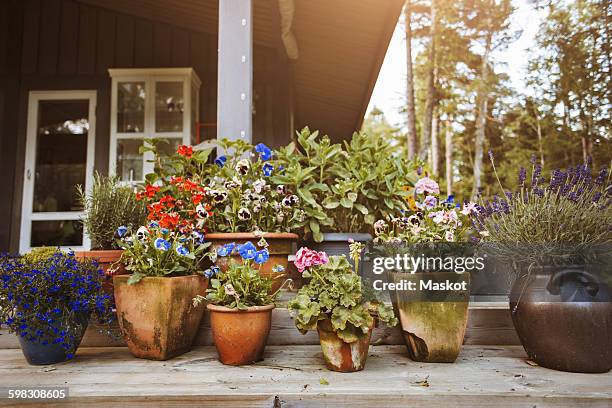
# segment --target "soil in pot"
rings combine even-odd
[[[262,265],[261,272],[263,276],[270,277],[274,279],[271,292],[274,292],[281,287],[288,275],[288,257],[295,253],[295,244],[299,238],[297,234],[291,233],[265,233],[264,237],[268,244],[268,250],[270,254],[269,260]],[[249,241],[261,249],[257,244],[261,238],[256,236],[252,233],[211,233],[206,235],[206,240],[212,242],[212,248],[218,249],[224,245],[230,243],[243,244]],[[224,272],[226,269],[230,258],[237,262],[243,262],[239,254],[235,253],[230,257],[218,257],[216,263]],[[283,272],[274,272],[273,267],[278,264],[284,268]]]
[[[398,317],[409,356],[412,360],[422,362],[444,362],[451,363],[456,360],[460,352],[463,342],[467,325],[469,300],[469,274],[459,274],[451,272],[417,273],[400,273],[388,272],[389,281],[396,284],[404,282],[413,282],[415,290],[389,290],[395,312]],[[453,289],[443,290],[429,290],[437,284],[444,284],[448,282],[453,285]],[[427,285],[421,288],[422,282]]]
[[[582,266],[556,269],[546,268],[530,275],[525,274],[518,278],[514,284],[510,296],[510,310],[516,331],[529,358],[544,367],[562,371],[586,373],[603,373],[612,370],[612,302],[610,289],[594,275],[586,272]]]
[[[89,313],[82,313],[76,316],[76,321],[71,323],[71,327],[80,325],[81,329],[75,333],[74,344],[74,351],[71,355],[60,343],[56,344],[51,343],[46,345],[36,342],[32,342],[22,337],[18,336],[22,351],[28,363],[32,365],[49,365],[64,362],[73,359],[77,349],[82,339],[88,325],[89,317]]]
[[[204,309],[203,305],[194,306],[193,299],[198,295],[204,295],[209,282],[198,275],[194,275],[175,277],[146,277],[136,284],[128,285],[129,275],[114,276],[115,298],[120,329],[130,351],[135,357],[156,360],[166,360],[189,351],[199,328]]]
[[[374,322],[367,333],[356,342],[348,343],[338,337],[329,320],[323,320],[318,322],[317,328],[321,346],[326,365],[329,370],[340,372],[353,372],[360,371],[364,369],[368,353],[372,331],[374,328]]]
[[[263,359],[263,355],[271,327],[272,312],[274,305],[259,306],[249,307],[246,311],[208,304],[207,307],[210,312],[210,321],[214,342],[218,352],[220,361],[227,365],[243,365],[252,364]]]

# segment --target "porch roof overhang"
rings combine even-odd
[[[297,129],[307,125],[328,134],[335,140],[347,138],[360,127],[389,43],[403,4],[404,0],[293,0],[294,13],[291,29],[297,41],[297,59],[293,59],[294,124]],[[218,27],[218,0],[78,0],[84,3],[189,29],[217,35]],[[281,34],[281,20],[278,0],[254,0],[253,13],[254,44],[273,48],[282,47]]]

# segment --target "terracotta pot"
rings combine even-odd
[[[123,275],[127,273],[123,264],[119,263],[123,250],[92,250],[90,251],[81,251],[75,252],[75,257],[79,260],[92,259],[98,262],[105,275],[105,279],[103,285],[104,290],[109,294],[113,294],[113,283],[112,281],[113,275]]]
[[[197,295],[204,295],[208,284],[207,280],[198,275],[175,277],[145,277],[138,283],[131,285],[127,284],[129,276],[114,276],[115,298],[120,329],[130,351],[135,357],[156,360],[166,360],[189,351],[199,328],[204,309],[203,305],[197,307],[193,305],[193,298]]]
[[[297,234],[291,233],[266,233],[264,237],[269,245],[268,249],[270,256],[268,261],[262,265],[261,274],[274,279],[272,292],[276,291],[283,283],[288,274],[288,257],[295,253],[294,244],[299,238]],[[206,235],[206,240],[212,242],[212,248],[218,249],[224,245],[230,243],[242,244],[251,241],[256,247],[258,242],[261,238],[256,236],[252,233],[211,233]],[[229,257],[218,257],[216,263],[223,271],[227,268],[230,257],[236,261],[242,262],[240,255],[236,253]],[[284,272],[278,273],[272,270],[275,264],[284,267]]]
[[[353,372],[360,371],[364,369],[368,353],[372,331],[375,325],[373,322],[368,333],[358,340],[352,343],[347,343],[338,337],[336,333],[333,329],[329,320],[323,320],[318,322],[317,328],[321,346],[326,365],[329,370],[340,372]]]
[[[271,327],[272,310],[276,307],[272,304],[264,306],[250,307],[246,310],[241,310],[209,304],[206,306],[210,312],[210,321],[214,342],[218,352],[220,361],[227,365],[241,365],[252,364],[263,359],[263,354]]]
[[[413,273],[399,273],[389,272],[389,282],[399,283],[403,281],[414,282],[415,290],[394,290],[389,292],[394,309],[400,323],[405,343],[408,349],[409,356],[412,360],[422,362],[444,362],[451,363],[456,360],[460,352],[463,342],[467,325],[470,288],[470,279],[469,274],[459,274],[452,272]],[[430,281],[440,283],[450,282],[465,286],[466,290],[435,291],[427,289],[420,290],[420,281],[426,282]]]
[[[603,373],[612,370],[612,290],[594,274],[587,272],[584,267],[568,267],[566,268],[546,268],[530,275],[524,274],[514,283],[510,296],[510,310],[516,331],[529,358],[544,367],[564,371],[586,373]]]

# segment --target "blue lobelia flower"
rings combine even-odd
[[[268,163],[265,163],[262,169],[263,171],[264,176],[268,177],[272,175],[274,168],[274,166]]]
[[[155,228],[159,227],[159,223],[156,221],[152,221],[149,225],[150,228]]]
[[[237,249],[241,257],[245,260],[253,259],[255,256],[257,252],[256,248],[250,241],[240,246],[239,245]]]
[[[222,246],[222,247],[217,250],[217,255],[221,256],[222,257],[229,256],[233,251],[236,245],[234,244],[236,243],[229,243]]]
[[[221,168],[222,168],[227,160],[227,157],[225,156],[220,156],[215,159],[214,163]]]
[[[162,251],[166,251],[170,249],[171,248],[171,244],[166,240],[162,238],[157,238],[154,242],[154,244],[155,248]]]
[[[198,231],[193,231],[192,235],[196,243],[201,244],[205,243],[204,242],[205,237],[204,234]]]
[[[183,256],[189,254],[189,250],[184,246],[182,245],[180,245],[176,247],[176,251],[178,255]]]
[[[262,264],[269,260],[269,253],[267,249],[262,249],[264,250],[257,251],[255,255],[254,260],[257,264]]]
[[[117,235],[120,237],[124,237],[128,231],[128,228],[124,226],[119,226],[117,230]]]
[[[260,157],[263,161],[267,161],[271,159],[272,155],[272,153],[271,149],[264,144],[263,143],[259,143],[255,148],[256,152],[258,152],[260,156]]]

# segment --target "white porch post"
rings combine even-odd
[[[252,142],[252,116],[253,48],[252,0],[219,0],[218,56],[218,86],[217,121],[217,139],[227,138],[232,140],[239,139]]]

